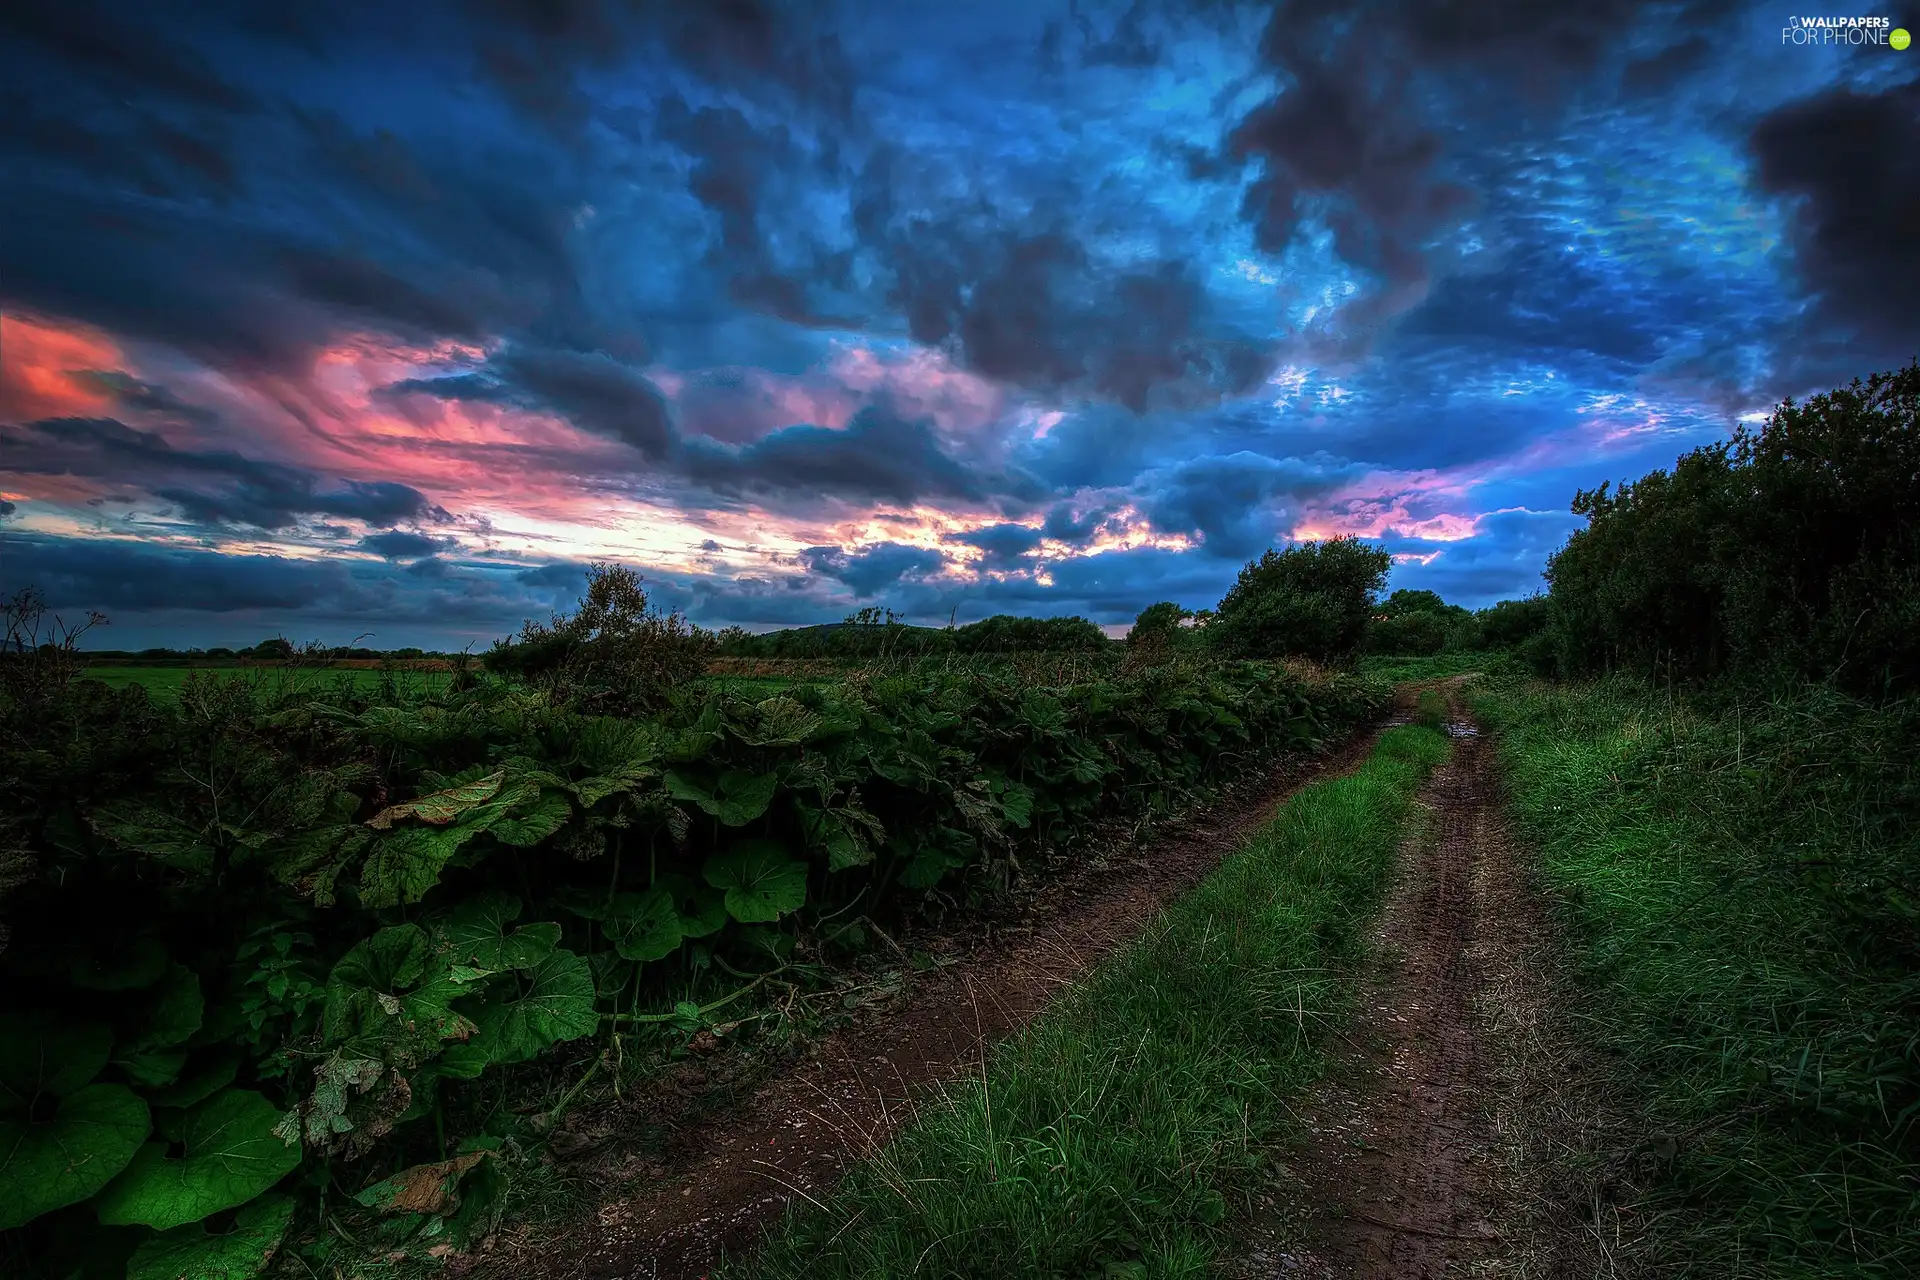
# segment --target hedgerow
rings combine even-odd
[[[643,719],[593,713],[551,686],[467,675],[448,689],[415,696],[294,692],[194,672],[171,703],[84,680],[0,704],[0,878],[12,932],[0,957],[0,1261],[10,1274],[73,1274],[89,1250],[91,1274],[247,1276],[264,1264],[293,1222],[311,1228],[347,1200],[389,1216],[380,1239],[462,1240],[497,1207],[499,1129],[461,1131],[462,1099],[504,1072],[621,1019],[701,1018],[699,1007],[652,1015],[670,976],[709,966],[750,980],[790,958],[796,939],[857,898],[868,917],[982,892],[1043,851],[1080,841],[1102,824],[1174,806],[1279,753],[1311,749],[1380,706],[1380,689],[1348,678],[1310,684],[1265,663],[1163,665],[1130,678],[1048,687],[1000,668],[861,677],[752,700],[694,682]]]

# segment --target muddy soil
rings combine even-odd
[[[1358,767],[1383,726],[1374,726],[1319,760],[1291,760],[1224,803],[1132,852],[1080,869],[1040,894],[1021,923],[980,941],[957,935],[918,943],[933,954],[958,953],[958,960],[916,977],[897,1000],[816,1043],[807,1057],[739,1103],[710,1114],[675,1134],[664,1161],[638,1171],[637,1192],[604,1205],[595,1222],[556,1241],[505,1241],[471,1273],[473,1280],[511,1276],[542,1280],[687,1280],[704,1275],[724,1255],[738,1255],[794,1200],[818,1200],[844,1167],[879,1148],[927,1092],[978,1067],[984,1049],[1023,1025],[1091,965],[1138,935],[1163,905],[1189,889],[1266,822],[1293,791],[1313,780]]]
[[[1492,749],[1461,710],[1457,681],[1448,684],[1455,752],[1421,792],[1428,819],[1403,848],[1400,877],[1377,931],[1378,956],[1347,1045],[1305,1114],[1305,1149],[1281,1154],[1285,1172],[1226,1272],[1239,1280],[1281,1276],[1312,1280],[1415,1280],[1455,1276],[1574,1274],[1575,1257],[1546,1238],[1537,1215],[1540,1137],[1523,1123],[1532,1095],[1552,1087],[1524,1046],[1541,1042],[1551,1021],[1540,1006],[1551,939],[1545,915],[1502,823]]]

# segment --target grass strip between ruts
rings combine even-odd
[[[1388,729],[1360,770],[1303,788],[1259,835],[1022,1033],[996,1048],[981,1075],[950,1088],[878,1154],[851,1172],[818,1207],[802,1205],[757,1251],[722,1273],[742,1277],[1168,1277],[1205,1275],[1227,1235],[1228,1216],[1246,1206],[1290,1121],[1289,1105],[1320,1076],[1329,1044],[1352,1011],[1368,924],[1382,903],[1422,780],[1448,755],[1448,740],[1430,727]]]

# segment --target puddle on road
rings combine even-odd
[[[1452,738],[1468,738],[1478,736],[1478,731],[1475,726],[1461,722],[1453,721],[1444,724],[1444,731]]]

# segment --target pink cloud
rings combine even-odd
[[[80,324],[9,314],[0,318],[0,420],[24,422],[42,418],[99,414],[111,408],[112,396],[80,375],[90,371],[121,371],[124,360],[121,350],[106,334]]]

